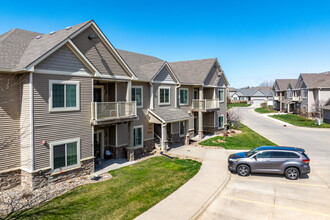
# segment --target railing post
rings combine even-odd
[[[135,111],[135,116],[137,116],[137,109],[136,100],[133,104]]]
[[[95,120],[98,120],[98,102],[95,102]]]
[[[116,106],[117,119],[118,117],[119,119],[119,103],[117,101]]]

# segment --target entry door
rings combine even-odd
[[[94,88],[94,102],[100,102],[104,101],[102,99],[102,89],[101,87],[98,87]]]
[[[192,95],[194,95],[193,99],[198,99],[198,93],[199,93],[198,89],[194,89],[194,94]]]
[[[103,147],[104,132],[102,131],[98,131],[94,133],[94,155],[97,159],[98,158],[104,159],[104,145]]]
[[[198,119],[196,116],[194,119],[194,134],[197,135],[198,133]]]

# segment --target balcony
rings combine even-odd
[[[192,110],[195,111],[201,111],[206,112],[215,110],[219,110],[220,108],[219,103],[219,99],[193,99],[192,102]]]
[[[302,101],[301,96],[293,96],[292,99],[294,101],[301,102]]]
[[[92,102],[91,105],[91,124],[94,125],[105,125],[118,123],[130,121],[138,119],[137,118],[137,113],[136,102]]]
[[[281,100],[280,99],[280,97],[278,96],[274,96],[274,100],[277,101]]]

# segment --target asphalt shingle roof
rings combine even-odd
[[[164,108],[158,108],[151,111],[153,112],[162,119],[166,122],[178,121],[182,120],[186,120],[190,118],[189,114],[180,109],[167,108],[163,107]]]
[[[330,72],[325,72],[323,73],[315,73],[305,74],[301,74],[301,76],[307,88],[329,88],[330,86]]]
[[[287,89],[289,84],[291,84],[293,88],[295,88],[297,81],[297,79],[276,79],[277,85],[279,86],[279,90],[282,91],[288,90]]]
[[[193,60],[187,61],[171,62],[169,63],[172,69],[177,77],[181,83],[194,84],[202,84],[204,80],[210,71],[216,60],[216,58],[213,58],[209,59]]]

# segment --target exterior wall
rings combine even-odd
[[[157,108],[175,108],[175,87],[177,87],[173,84],[167,84],[153,83],[154,87],[153,89],[154,95],[154,107]],[[170,89],[170,104],[168,105],[159,105],[158,98],[159,100],[159,96],[158,91],[159,87],[169,87]]]
[[[323,118],[324,122],[329,123],[330,123],[330,110],[323,110]]]
[[[330,89],[321,89],[320,92],[321,90],[320,96],[320,100],[326,102],[330,99]]]
[[[0,121],[1,119],[0,128],[0,143],[10,143],[2,149],[0,148],[0,171],[2,171],[15,168],[20,166],[20,102],[20,85],[21,77],[20,75],[6,74],[0,74],[0,86],[1,90],[3,90],[0,94]],[[7,90],[7,85],[8,81],[10,83]]]
[[[30,74],[26,74],[21,84],[21,93],[20,120],[20,128],[22,128],[20,132],[20,149],[21,167],[28,170],[31,170],[32,166],[31,161],[32,163],[31,152],[31,137],[30,122],[31,124],[30,117],[31,110],[30,107],[31,107],[30,100],[31,102],[30,94],[32,86],[29,82]]]
[[[51,55],[46,59],[36,66],[35,69],[52,70],[70,72],[86,72],[91,74],[90,70],[80,61],[77,57],[67,46],[64,46],[58,50]]]
[[[125,83],[119,82],[121,83],[117,83],[117,101],[126,101],[127,87],[127,83]]]
[[[101,40],[100,38],[96,38],[89,40],[87,36],[97,35],[93,28],[89,27],[84,31],[74,38],[72,40],[73,42],[78,48],[87,58],[98,70],[102,75],[115,76],[128,76],[124,69],[118,61],[113,54]]]
[[[166,66],[158,73],[158,74],[154,79],[154,81],[156,81],[164,83],[175,83],[170,73],[169,72],[169,71]]]
[[[117,127],[117,146],[127,146],[128,144],[128,140],[127,136],[128,132],[128,124],[126,123],[121,123],[123,124],[118,124]]]
[[[34,86],[33,96],[34,96],[34,142],[34,154],[35,168],[36,170],[50,167],[50,149],[46,146],[42,145],[42,140],[46,140],[46,143],[79,137],[81,140],[81,158],[93,157],[92,142],[92,126],[90,126],[92,94],[92,79],[90,78],[58,75],[40,74],[34,74],[33,82]],[[49,80],[63,80],[80,81],[80,111],[58,112],[49,112]]]

